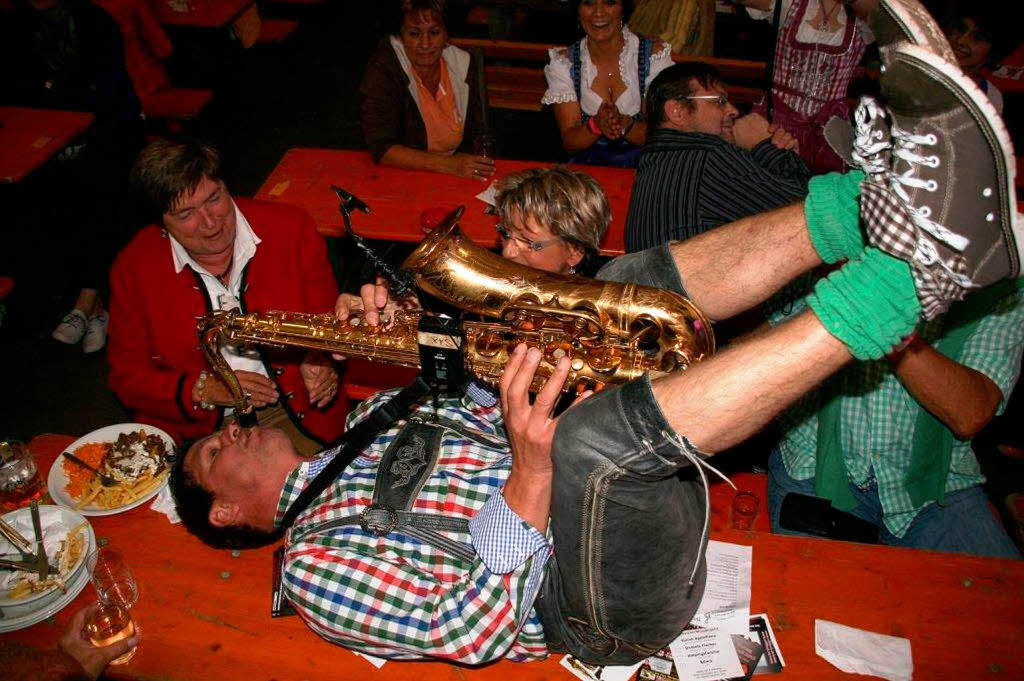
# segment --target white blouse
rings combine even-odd
[[[811,20],[815,13],[815,8],[807,7],[797,32],[796,39],[802,43],[835,46],[841,45],[846,29],[847,13],[841,10],[837,12],[838,25],[835,31],[817,29],[811,24]],[[748,14],[752,19],[772,21],[774,17],[775,2],[772,2],[767,10],[760,10],[750,7],[745,8]],[[875,41],[873,34],[865,22],[858,19],[856,27],[863,41],[869,44]],[[794,0],[783,0],[779,19],[784,23]]]
[[[620,113],[631,116],[640,112],[642,103],[639,86],[639,75],[637,65],[640,39],[624,25],[623,30],[624,46],[619,55],[619,71],[626,88],[615,103]],[[571,74],[571,64],[568,54],[568,48],[554,48],[549,51],[549,61],[544,70],[548,87],[540,103],[545,105],[577,101]],[[581,70],[581,110],[589,116],[596,115],[604,99],[591,88],[598,71],[590,57],[587,45],[587,40],[583,40],[580,52]],[[645,90],[659,73],[673,63],[671,56],[671,46],[666,42],[660,51],[651,53]]]

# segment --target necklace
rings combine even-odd
[[[825,10],[825,0],[818,0],[820,11],[821,20],[820,21],[820,26],[816,27],[818,30],[829,31],[832,29],[831,23],[833,18],[836,16],[839,9],[842,5],[841,0],[834,0],[834,4],[830,10]]]
[[[222,283],[226,285],[226,280],[228,276],[232,269],[233,263],[233,253],[226,267],[222,273],[218,275],[213,275]]]

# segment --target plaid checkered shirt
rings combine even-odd
[[[852,483],[862,486],[874,475],[887,529],[894,535],[901,538],[926,503],[916,508],[903,484],[910,464],[915,426],[919,405],[884,360],[856,363],[831,379],[823,389],[808,394],[780,418],[783,433],[779,447],[787,471],[793,479],[804,480],[816,476],[817,411],[831,394],[841,394],[841,427],[844,461]],[[964,345],[958,362],[987,376],[1002,391],[1003,399],[998,408],[1001,413],[1018,377],[1024,345],[1024,303],[1018,293],[1012,293],[998,302],[991,313],[982,319]],[[985,482],[969,441],[954,440],[946,489],[947,493]],[[920,325],[919,336],[933,346],[945,334],[944,316]],[[805,307],[799,301],[790,312],[794,315]],[[784,315],[776,314],[772,323],[780,322]]]
[[[467,563],[397,529],[381,538],[353,524],[293,541],[311,528],[328,521],[357,515],[371,503],[377,469],[383,454],[406,421],[400,421],[379,436],[302,514],[287,534],[283,578],[286,595],[307,625],[321,637],[357,651],[391,659],[441,658],[473,665],[496,659],[525,660],[546,657],[547,649],[540,620],[532,608],[551,550],[548,539],[508,508],[501,493],[510,469],[511,457],[498,404],[474,401],[471,390],[466,396],[424,403],[416,414],[441,417],[451,423],[442,436],[437,464],[417,496],[412,511],[469,519],[469,533],[447,533],[450,538],[474,546],[477,556]],[[277,507],[278,523],[288,507],[337,450],[328,450],[317,459],[302,464],[287,478]],[[349,417],[349,428],[390,395],[383,392],[364,402]]]

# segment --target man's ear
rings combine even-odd
[[[667,125],[665,126],[680,131],[685,131],[689,129],[691,116],[690,108],[685,104],[675,99],[670,99],[664,103],[664,119]]]
[[[212,503],[208,518],[210,524],[214,527],[220,528],[235,525],[239,519],[240,515],[240,509],[238,504],[216,499]]]

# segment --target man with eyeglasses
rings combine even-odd
[[[646,101],[649,136],[637,170],[630,203],[625,235],[627,250],[634,253],[670,241],[687,239],[713,227],[791,203],[805,197],[811,172],[796,153],[796,140],[783,129],[776,129],[757,113],[739,117],[715,68],[698,62],[669,66],[650,85]]]

